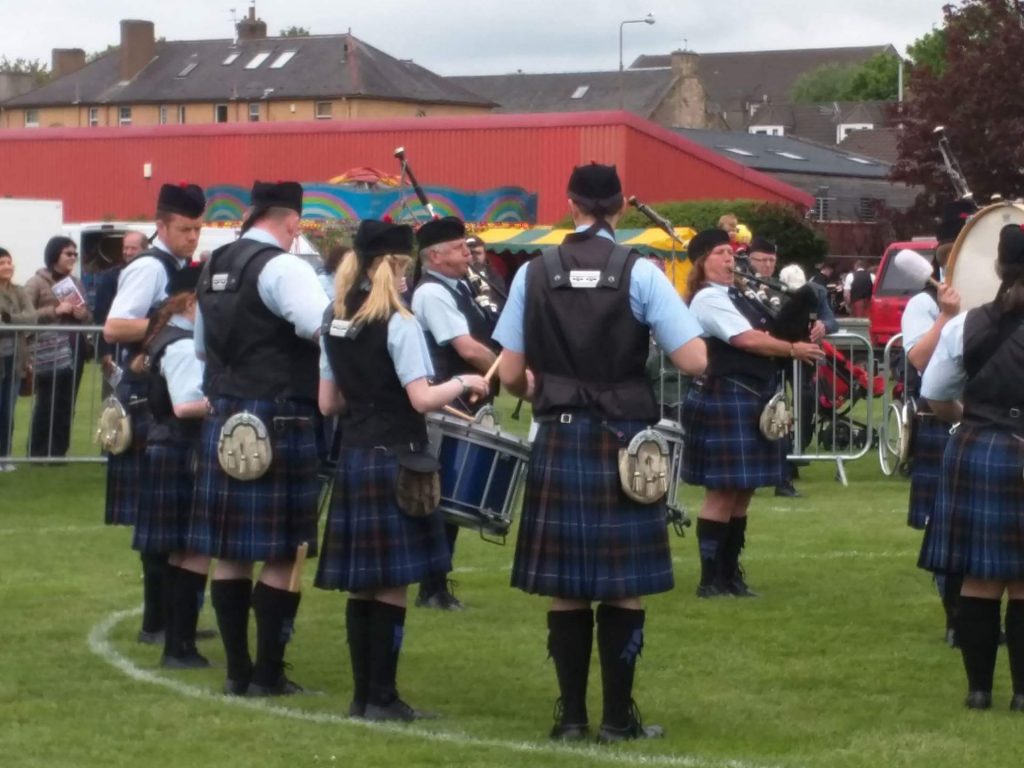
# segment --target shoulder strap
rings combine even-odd
[[[143,258],[154,258],[161,262],[165,269],[168,279],[179,269],[177,261],[169,254],[155,247],[150,247],[137,255],[133,261]]]
[[[157,335],[147,347],[147,354],[149,358],[151,366],[155,366],[168,346],[183,339],[189,338],[193,338],[193,331],[180,328],[175,326],[167,325]]]
[[[617,290],[622,283],[622,278],[626,263],[634,250],[615,242],[610,252],[608,260],[601,274],[596,287]],[[572,287],[561,256],[561,246],[546,248],[542,254],[543,263],[548,276],[548,281],[551,288],[559,288]]]
[[[236,292],[239,288],[245,270],[254,259],[268,252],[274,252],[275,256],[285,252],[280,247],[245,238],[216,249],[202,271],[199,287],[199,292]]]

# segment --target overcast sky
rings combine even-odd
[[[655,13],[656,24],[625,26],[624,57],[627,66],[640,53],[666,53],[682,46],[700,52],[893,44],[900,50],[941,22],[943,0],[625,0],[590,2],[575,0],[366,0],[258,0],[256,14],[266,22],[271,36],[292,25],[308,28],[314,34],[342,33],[351,28],[353,35],[399,58],[409,58],[443,75],[617,69],[619,22]],[[232,35],[232,7],[239,18],[247,13],[248,0],[85,0],[0,0],[0,55],[50,61],[51,49],[80,47],[91,53],[118,42],[120,19],[139,18],[154,21],[157,36],[173,40],[226,38]]]

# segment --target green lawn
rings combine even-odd
[[[804,470],[801,499],[782,500],[763,490],[755,496],[746,562],[750,583],[764,594],[760,600],[698,601],[694,595],[697,571],[695,538],[673,539],[678,589],[650,600],[646,644],[638,671],[637,698],[646,720],[666,726],[666,739],[608,749],[560,747],[546,741],[556,689],[552,663],[545,658],[545,603],[507,587],[513,547],[496,547],[464,532],[456,555],[458,594],[470,607],[458,615],[410,609],[399,679],[404,698],[445,716],[424,726],[375,727],[342,719],[351,692],[344,632],[344,595],[313,590],[311,567],[290,656],[295,680],[326,693],[267,704],[218,697],[224,669],[166,674],[156,666],[158,653],[134,642],[139,617],[129,614],[140,601],[139,567],[127,531],[101,525],[105,475],[99,466],[26,467],[0,475],[0,766],[358,766],[566,766],[624,764],[758,768],[770,766],[1015,766],[1024,747],[1024,719],[1007,711],[1010,693],[1005,654],[1000,657],[993,712],[966,712],[961,705],[965,687],[959,656],[944,646],[940,604],[927,575],[915,568],[919,535],[905,527],[906,480],[881,478],[873,454],[849,467],[850,487],[837,485],[829,464]],[[595,652],[590,694],[592,720],[600,717],[600,679]],[[218,640],[203,649],[222,665]],[[700,494],[688,488],[687,499],[693,514]],[[207,608],[201,623],[214,623]]]

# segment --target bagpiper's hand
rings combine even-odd
[[[825,356],[823,350],[816,344],[805,342],[797,342],[792,345],[791,352],[792,357],[806,363],[813,363],[822,360]]]
[[[490,385],[484,377],[476,374],[464,374],[460,376],[464,385],[471,393],[481,397],[487,396],[490,391]]]

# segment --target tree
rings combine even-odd
[[[285,29],[281,29],[280,36],[283,37],[307,37],[311,34],[308,28],[293,25]]]
[[[918,39],[908,47],[907,52],[913,68],[923,67],[928,69],[937,76],[942,75],[945,69],[946,45],[946,38],[945,29],[935,29]]]
[[[48,65],[37,59],[33,59],[17,58],[12,60],[3,55],[0,59],[0,73],[19,74],[28,74],[32,75],[37,86],[43,84],[48,81],[51,75]]]
[[[945,45],[944,66],[936,68],[930,65],[911,67],[908,85],[913,95],[900,112],[899,157],[891,179],[925,187],[917,205],[934,210],[940,201],[954,195],[939,152],[933,130],[941,124],[977,200],[985,201],[995,192],[1011,198],[1024,192],[1024,92],[1019,85],[1019,67],[1024,58],[1024,3],[1020,0],[967,0],[958,7],[946,5],[944,29]]]
[[[853,74],[852,66],[836,63],[829,63],[820,66],[803,74],[795,81],[790,94],[791,100],[796,103],[817,103],[846,100],[846,94],[850,91]]]
[[[795,103],[817,103],[837,101],[859,101],[892,100],[898,96],[898,57],[888,53],[880,53],[860,64],[847,64],[831,63],[822,65],[800,76],[794,84],[790,96]]]

